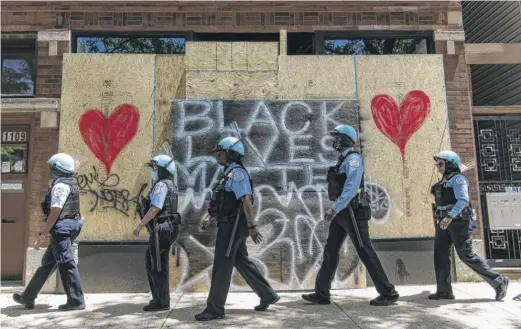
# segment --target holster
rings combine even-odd
[[[350,205],[353,211],[356,220],[367,221],[371,219],[370,197],[368,193],[364,191],[365,192],[359,192],[355,198],[351,201]]]
[[[440,221],[447,216],[448,216],[449,211],[447,210],[439,210],[435,208],[434,211],[434,216],[436,221],[438,222]]]
[[[181,224],[181,216],[180,214],[176,212],[177,213],[165,214],[158,217],[158,221],[161,223],[165,223],[164,222],[168,223],[168,225],[171,231],[173,231],[175,227],[173,227]]]

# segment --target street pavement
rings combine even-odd
[[[250,328],[285,328],[314,329],[331,328],[354,329],[378,329],[382,328],[407,329],[521,329],[521,281],[511,281],[506,299],[501,302],[494,301],[494,291],[485,283],[457,283],[453,285],[456,299],[447,301],[429,301],[426,296],[436,288],[432,285],[416,286],[396,286],[401,298],[397,304],[389,307],[375,307],[369,305],[369,300],[377,295],[374,288],[342,290],[332,290],[333,301],[332,305],[312,305],[302,300],[300,296],[303,292],[282,292],[280,301],[265,312],[256,312],[252,309],[259,301],[254,293],[238,292],[229,294],[226,306],[226,319],[207,322],[196,322],[193,317],[205,307],[206,293],[172,294],[171,310],[154,313],[142,312],[141,307],[149,302],[150,294],[86,294],[87,309],[82,311],[62,312],[56,308],[67,300],[65,295],[40,295],[34,310],[26,310],[11,300],[11,293],[0,294],[1,317],[1,328],[35,328],[39,329],[78,328],[173,328],[180,329],[213,328],[241,329]]]

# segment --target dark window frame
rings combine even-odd
[[[193,31],[112,31],[108,32],[102,31],[71,31],[71,53],[78,53],[78,38],[87,37],[117,37],[121,38],[130,37],[136,38],[143,37],[143,38],[150,37],[177,38],[184,38],[185,42],[192,41],[193,37]],[[142,53],[127,53],[130,54],[144,54]],[[183,55],[181,54],[172,54],[175,55]]]
[[[194,32],[192,41],[207,42],[280,42],[280,33],[275,32],[271,33],[265,32],[260,33],[252,32],[234,32],[230,33],[210,32]]]
[[[314,36],[314,45],[315,55],[325,55],[324,45],[324,41],[329,38],[334,39],[379,39],[410,38],[425,38],[427,41],[427,54],[435,54],[435,47],[433,33],[432,31],[315,31]]]
[[[3,93],[4,88],[2,88],[1,98],[32,98],[36,97],[37,90],[37,51],[37,40],[34,38],[12,38],[6,37],[1,39],[1,46],[2,50],[1,55],[1,62],[0,64],[3,70],[3,64],[4,60],[32,60],[34,63],[34,68],[31,73],[31,80],[33,84],[33,89],[31,94],[7,94]]]

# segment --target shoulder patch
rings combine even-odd
[[[358,168],[360,165],[360,161],[357,159],[353,159],[349,161],[349,166],[354,168]]]
[[[157,183],[153,191],[153,194],[159,194],[164,191],[166,190],[166,184],[165,184],[161,182]]]
[[[242,170],[235,170],[233,174],[233,177],[234,181],[242,181],[245,177],[245,175]]]
[[[461,185],[465,185],[466,183],[466,179],[462,176],[458,176],[456,179],[456,183],[460,184]]]
[[[54,190],[53,195],[54,197],[59,198],[65,196],[66,192],[64,188],[62,187],[56,187]]]

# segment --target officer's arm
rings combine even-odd
[[[359,189],[363,174],[363,170],[362,159],[359,155],[355,154],[349,156],[343,163],[341,168],[346,172],[347,176],[343,189],[341,196],[337,200],[332,206],[332,210],[336,213],[338,213],[345,208],[346,208],[353,198],[356,197],[358,189]]]
[[[70,186],[62,183],[58,183],[52,188],[51,193],[51,210],[49,215],[47,218],[46,226],[44,232],[45,233],[49,233],[55,224],[68,197],[71,191]]]
[[[150,208],[142,219],[140,225],[143,226],[153,219],[162,208],[166,198],[167,192],[167,188],[166,184],[162,182],[158,182],[154,188],[154,189],[150,196]]]
[[[453,218],[457,217],[469,204],[468,180],[462,175],[457,175],[452,178],[452,184],[455,196],[457,201],[453,208],[450,210],[449,215]]]
[[[251,186],[248,174],[244,170],[238,169],[234,169],[232,177],[231,187],[237,199],[241,200],[243,205],[243,209],[245,213],[249,227],[255,226],[254,218],[252,201],[251,197],[252,193]]]
[[[245,196],[241,198],[241,199],[243,206],[244,211],[247,219],[248,225],[248,227],[252,227],[255,226],[253,207],[252,201],[250,196]]]

